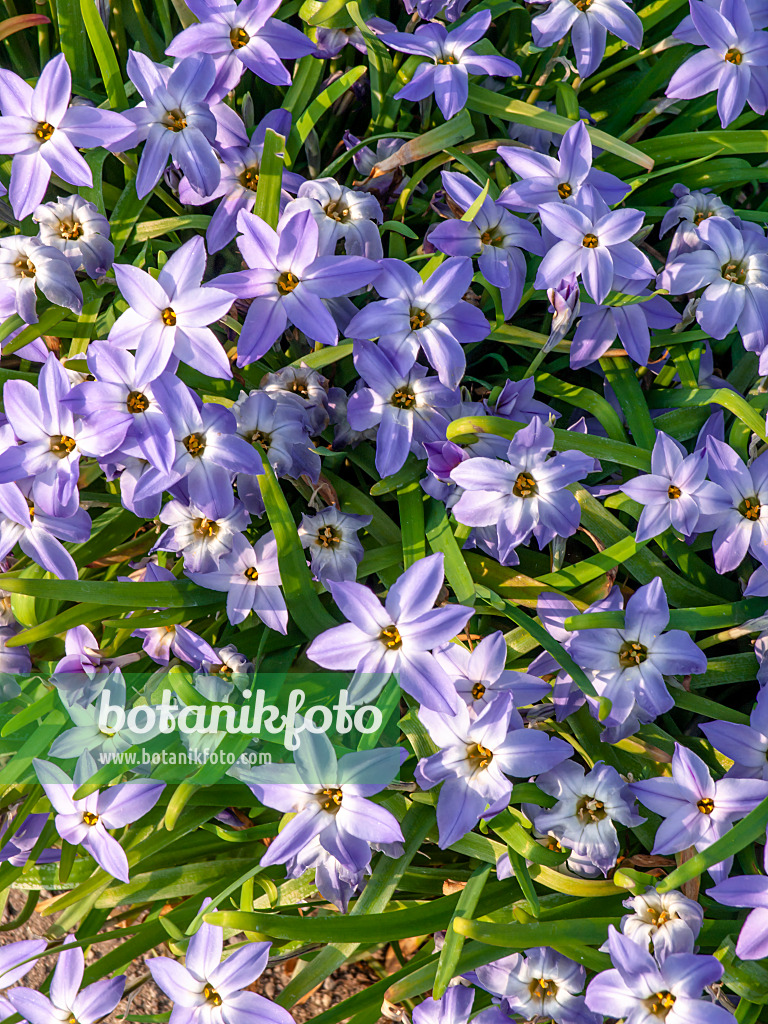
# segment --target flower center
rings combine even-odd
[[[206,537],[211,539],[216,537],[219,531],[219,525],[217,521],[204,517],[195,519],[193,523],[193,529],[194,533],[202,537]]]
[[[486,688],[484,684],[480,682],[476,682],[473,686],[471,690],[472,697],[476,700],[480,700],[484,695],[486,691]]]
[[[259,178],[259,167],[253,166],[243,171],[239,177],[240,184],[247,189],[255,192],[257,189]]]
[[[435,63],[439,65],[454,65],[458,63],[456,57],[452,55],[446,55],[435,59]]]
[[[277,288],[279,294],[284,296],[290,293],[299,285],[300,281],[291,271],[281,273],[276,284]]]
[[[206,984],[203,990],[203,994],[208,1004],[215,1006],[221,1006],[223,1001],[221,996],[219,994],[210,984]]]
[[[85,811],[83,815],[82,819],[85,824],[92,827],[96,825],[99,819],[97,814],[89,811]]]
[[[721,274],[724,279],[734,284],[744,285],[747,277],[747,268],[743,262],[730,261],[721,267]]]
[[[338,787],[332,788],[329,787],[322,790],[318,796],[318,800],[322,809],[333,814],[337,813],[341,805],[343,796],[342,790]]]
[[[431,322],[431,317],[425,310],[417,308],[411,308],[410,313],[410,327],[412,331],[424,328]]]
[[[250,566],[243,573],[244,577],[250,581],[254,582],[258,580],[259,573],[256,567]]]
[[[480,769],[486,769],[493,759],[493,754],[491,750],[479,743],[474,743],[467,746],[467,759]]]
[[[201,434],[197,433],[193,433],[184,438],[183,443],[186,449],[191,456],[195,458],[201,457],[205,449],[206,445],[205,437]]]
[[[557,191],[561,199],[566,199],[570,197],[573,193],[573,189],[569,182],[563,182],[558,185]]]
[[[648,914],[651,924],[659,928],[672,919],[672,915],[666,910],[661,910],[657,911],[651,908]]]
[[[305,380],[298,378],[294,380],[290,386],[290,391],[305,399],[309,399],[309,390]]]
[[[536,999],[542,999],[556,996],[557,992],[557,985],[550,979],[542,978],[532,980],[529,986],[529,991],[531,996]]]
[[[185,129],[187,126],[186,116],[178,108],[170,111],[166,111],[166,119],[165,123],[168,130],[178,133]]]
[[[646,647],[637,641],[625,641],[620,648],[618,654],[620,665],[624,668],[634,667],[638,666],[646,661],[648,657],[648,651]]]
[[[26,499],[29,511],[30,519],[33,523],[35,518],[35,508],[34,504],[30,499]]]
[[[607,817],[604,807],[604,803],[593,797],[586,796],[577,804],[576,816],[580,823],[585,825],[599,822]]]
[[[380,641],[390,650],[399,650],[402,646],[402,638],[396,625],[393,624],[383,628],[379,636]]]
[[[346,222],[349,218],[350,210],[345,206],[341,200],[331,200],[325,207],[325,212],[328,217],[340,223]]]
[[[503,243],[503,236],[500,234],[494,236],[490,230],[486,230],[481,236],[480,240],[483,245],[489,245],[497,247],[501,247]]]
[[[593,249],[597,247],[599,243],[597,236],[592,233],[587,233],[583,238],[582,242],[582,246],[588,248]]]
[[[139,391],[134,390],[129,393],[126,400],[126,407],[131,414],[136,415],[145,412],[148,408],[150,403],[146,395]]]
[[[35,276],[36,268],[30,259],[22,257],[16,261],[15,260],[14,266],[19,277],[28,278]]]
[[[513,487],[513,493],[516,497],[523,498],[528,498],[536,494],[537,490],[537,486],[535,480],[529,472],[520,472]]]
[[[675,997],[667,991],[662,992],[658,992],[646,999],[644,1002],[650,1013],[664,1020],[675,1003]]]
[[[177,321],[177,316],[174,310],[170,307],[166,307],[161,314],[161,318],[164,325],[171,327],[175,326]]]
[[[698,226],[700,224],[705,220],[713,216],[713,211],[700,211],[695,214],[693,219],[693,223]]]
[[[76,442],[72,437],[65,435],[52,435],[50,438],[50,451],[60,458],[65,458],[76,448]]]
[[[325,526],[318,531],[316,539],[316,543],[320,546],[327,549],[332,547],[341,543],[341,537],[337,530],[331,526]]]
[[[588,10],[592,4],[593,0],[571,0],[579,11],[584,12]]]
[[[735,65],[741,65],[743,58],[742,53],[737,49],[733,48],[729,48],[724,57],[725,61]]]
[[[82,224],[76,220],[71,223],[69,222],[60,222],[59,229],[59,233],[61,237],[67,240],[75,240],[82,236],[83,230]]]
[[[750,521],[756,521],[760,519],[761,511],[761,502],[754,496],[749,498],[745,498],[738,507],[738,510],[743,517]]]
[[[393,393],[389,403],[397,408],[406,409],[410,409],[414,404],[416,400],[416,396],[410,388],[402,387]]]
[[[707,815],[712,814],[715,808],[714,801],[710,798],[702,798],[697,803],[697,807],[700,812]]]
[[[679,487],[675,485],[670,485],[668,488],[668,497],[672,500],[676,500],[680,498],[682,493]]]
[[[258,430],[253,431],[250,437],[250,441],[252,445],[261,445],[266,451],[270,448],[272,441],[271,434]]]
[[[49,141],[54,133],[55,129],[53,125],[46,121],[42,121],[37,124],[34,133],[35,138],[41,142],[45,142]]]
[[[247,45],[250,40],[249,34],[241,27],[231,28],[229,36],[232,48],[236,50],[242,48]]]

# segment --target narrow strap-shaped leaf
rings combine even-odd
[[[453,921],[457,919],[471,917],[476,907],[491,872],[491,865],[483,864],[476,868],[460,894],[453,917],[449,923],[438,963],[433,990],[433,999],[439,999],[444,994],[454,976],[465,940],[464,936],[454,930]]]

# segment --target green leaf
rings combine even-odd
[[[459,933],[487,944],[514,949],[524,949],[535,945],[554,946],[567,942],[600,944],[605,941],[609,924],[617,925],[619,921],[619,917],[584,920],[548,922],[538,921],[531,924],[495,924],[463,919],[456,920],[453,925]]]
[[[613,389],[636,444],[650,451],[653,447],[656,437],[656,430],[652,422],[645,397],[631,363],[627,357],[619,357],[611,358],[605,357],[600,360],[600,366],[604,370],[608,383]]]
[[[204,231],[210,222],[210,215],[198,214],[184,214],[177,216],[140,222],[136,224],[134,239],[137,243],[142,243],[152,238],[160,237],[170,232],[188,229],[199,231]],[[80,0],[84,5],[90,0]]]
[[[368,57],[372,119],[373,123],[381,127],[394,127],[394,121],[390,116],[382,117],[382,110],[385,103],[388,88],[394,75],[393,63],[388,49],[371,31],[361,14],[358,3],[354,0],[346,4],[346,11],[362,35],[366,46]]]
[[[535,105],[501,96],[473,83],[469,88],[467,106],[471,110],[507,121],[557,133],[564,134],[574,123],[568,119],[543,110]],[[653,166],[653,158],[639,148],[620,141],[612,136],[597,129],[587,126],[590,137],[594,145],[627,161],[650,170]]]
[[[261,218],[273,229],[278,225],[284,159],[285,139],[269,128],[266,130],[259,172],[259,176],[254,213]]]
[[[453,926],[454,920],[465,918],[473,914],[490,875],[491,864],[482,864],[476,868],[460,894],[454,914],[448,926],[437,967],[433,989],[433,999],[439,999],[444,994],[455,974],[465,940],[464,936],[456,932]]]
[[[90,0],[79,0],[80,14],[97,61],[110,105],[113,110],[124,110],[128,105],[119,65],[110,39],[99,14],[97,5]]]
[[[59,30],[59,43],[71,70],[74,84],[79,87],[87,89],[91,72],[91,62],[86,29],[78,0],[57,0],[54,8]]]
[[[712,404],[719,405],[733,414],[763,441],[767,441],[765,417],[757,412],[742,396],[727,388],[717,389],[698,388],[694,389],[674,388],[666,388],[653,391],[648,397],[648,403],[651,408],[672,408],[706,406]]]
[[[323,606],[312,584],[312,579],[291,512],[270,464],[261,449],[264,472],[258,478],[268,518],[276,538],[281,579],[287,605],[297,624],[307,637],[312,638],[337,624]]]
[[[366,73],[366,67],[359,65],[347,71],[319,94],[296,120],[290,134],[287,145],[287,149],[291,163],[295,160],[301,146],[306,140],[310,132],[332,105],[339,98]]]
[[[750,598],[734,603],[704,607],[671,609],[668,629],[681,629],[691,633],[700,630],[722,629],[729,626],[739,625],[750,619],[764,615],[768,609],[768,598]],[[565,620],[565,629],[623,628],[625,615],[623,610],[572,615]]]
[[[207,606],[221,602],[221,595],[215,592],[207,591],[188,581],[155,583],[135,582],[128,583],[87,580],[29,579],[0,574],[0,586],[11,593],[63,601],[73,601],[106,606],[134,608],[164,608],[194,606]]]
[[[475,585],[461,550],[450,527],[444,505],[435,499],[429,499],[426,523],[426,536],[433,553],[442,552],[444,556],[445,572],[447,580],[460,604],[473,605],[475,600]]]
[[[424,494],[418,482],[413,482],[402,487],[398,490],[397,495],[400,518],[404,564],[406,569],[425,556],[426,552],[426,545],[424,523]]]
[[[555,449],[559,451],[577,450],[595,458],[650,471],[650,453],[624,442],[553,428]],[[524,425],[501,417],[491,416],[481,417],[467,416],[453,421],[449,426],[447,432],[448,440],[461,442],[479,434],[492,434],[502,437],[512,439]]]

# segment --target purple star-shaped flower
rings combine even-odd
[[[735,822],[755,808],[768,794],[768,780],[723,778],[715,783],[701,757],[677,743],[671,764],[672,776],[654,778],[630,784],[630,788],[644,806],[664,819],[657,830],[652,854],[678,853],[692,846],[701,851],[726,834]],[[727,878],[733,859],[729,858],[708,868],[713,880],[717,883]]]
[[[598,303],[602,302],[614,286],[614,278],[619,277],[646,282],[654,276],[654,271],[648,259],[629,239],[640,230],[644,217],[641,211],[628,209],[601,212],[599,206],[595,211],[559,203],[545,203],[538,209],[543,223],[557,241],[541,262],[535,282],[537,288],[556,287],[570,273],[580,274],[587,292]]]
[[[659,285],[675,295],[704,289],[696,307],[696,319],[707,334],[718,339],[725,338],[736,326],[747,349],[761,354],[761,372],[768,372],[768,362],[762,355],[766,348],[766,323],[768,319],[768,239],[760,232],[744,231],[723,217],[714,216],[703,221],[698,228],[699,238],[705,243],[705,247],[678,255],[659,275]]]
[[[453,389],[459,384],[467,365],[461,345],[482,340],[490,333],[490,325],[480,310],[462,298],[470,287],[473,275],[472,260],[466,257],[451,257],[443,262],[425,282],[410,265],[399,260],[387,259],[380,261],[381,272],[375,282],[375,288],[385,301],[370,303],[354,316],[347,326],[347,334],[356,340],[381,338],[392,353],[398,370],[405,373],[412,367],[421,348],[443,384]]]
[[[347,295],[370,284],[380,272],[379,264],[362,257],[321,255],[319,229],[311,213],[303,208],[293,213],[290,205],[281,218],[276,232],[257,216],[240,211],[237,221],[239,231],[238,247],[249,269],[219,276],[213,283],[238,297],[252,299],[241,333],[238,348],[238,366],[247,365],[265,354],[279,338],[290,322],[312,340],[327,345],[338,344],[338,328],[323,300]]]
[[[18,235],[0,239],[0,316],[7,317],[16,312],[26,324],[36,324],[38,320],[36,305],[38,288],[45,298],[56,305],[63,306],[79,314],[82,308],[82,291],[70,263],[64,254],[54,247],[42,243],[39,239]]]
[[[501,1010],[508,1019],[513,1013],[529,1020],[538,1017],[551,1019],[557,1024],[600,1024],[600,1019],[586,1008],[583,992],[586,979],[586,970],[582,965],[546,947],[527,949],[524,956],[513,954],[498,961],[476,968],[476,977],[482,988],[501,1000]],[[501,1022],[501,1017],[496,1015],[495,1020]]]
[[[12,988],[7,995],[14,1011],[18,1012],[30,1024],[46,1024],[74,1019],[79,1024],[95,1024],[113,1012],[122,997],[126,980],[124,974],[113,978],[104,978],[80,990],[85,968],[84,949],[70,946],[74,936],[66,936],[63,941],[63,947],[59,954],[47,996],[36,990],[24,987]]]
[[[509,320],[519,305],[526,276],[526,264],[521,247],[538,255],[543,254],[541,238],[533,225],[503,209],[501,204],[487,196],[472,220],[450,219],[439,224],[429,233],[428,240],[435,248],[452,256],[471,257],[477,255],[479,269],[488,282],[500,289],[504,316]],[[443,172],[442,180],[445,191],[455,204],[467,211],[481,193],[482,188],[465,175],[453,172]]]
[[[552,429],[535,418],[528,426],[520,430],[509,444],[506,460],[479,457],[466,460],[451,471],[451,479],[465,490],[453,509],[457,521],[475,527],[497,524],[501,557],[534,537],[541,549],[556,536],[567,537],[576,532],[580,519],[580,509],[575,497],[566,490],[567,485],[584,478],[593,470],[594,460],[579,452],[566,452],[549,459],[555,438]]]
[[[489,28],[492,17],[490,10],[474,13],[460,25],[449,29],[437,22],[419,26],[413,34],[401,32],[387,33],[380,36],[384,43],[396,50],[429,58],[429,62],[420,65],[409,82],[395,95],[395,99],[422,100],[433,93],[444,118],[449,119],[466,107],[469,74],[492,75],[507,77],[521,75],[520,67],[514,62],[498,55],[481,55],[472,50],[472,44],[477,42]]]
[[[291,75],[282,63],[282,59],[294,59],[315,53],[315,45],[302,32],[281,20],[271,17],[280,6],[281,0],[245,0],[238,4],[231,0],[191,0],[190,9],[198,19],[198,23],[190,26],[176,36],[166,50],[167,54],[179,58],[205,53],[216,59],[217,67],[216,83],[220,92],[227,92],[235,88],[246,68],[270,85],[291,85]]]
[[[94,457],[108,457],[119,449],[149,460],[157,468],[169,472],[175,455],[175,447],[169,421],[154,393],[150,377],[157,377],[152,367],[142,376],[136,371],[136,360],[131,353],[106,341],[94,341],[88,346],[87,357],[88,367],[95,379],[77,385],[63,397],[62,402],[81,418],[83,426],[78,435],[78,445],[84,453]]]
[[[545,834],[551,834],[578,856],[586,859],[605,874],[615,865],[621,849],[614,820],[628,827],[636,826],[644,820],[636,811],[634,796],[615,768],[598,761],[589,773],[574,761],[568,760],[537,778],[537,784],[543,791],[556,798],[557,802],[551,809],[538,812],[533,820],[535,828]]]
[[[693,99],[717,89],[717,106],[722,126],[726,127],[740,114],[746,102],[759,114],[764,114],[768,108],[768,43],[764,31],[755,29],[745,0],[725,0],[719,11],[701,0],[690,0],[691,20],[706,49],[695,54],[683,63],[671,78],[665,94],[672,98]]]
[[[233,474],[241,472],[257,474],[263,470],[261,459],[252,446],[236,433],[236,422],[231,410],[214,403],[202,403],[194,392],[176,378],[168,374],[153,381],[153,389],[168,416],[175,445],[174,462],[169,472],[153,468],[144,473],[134,492],[136,500],[159,494],[185,479],[191,501],[215,519],[231,511],[234,500],[231,484]]]
[[[404,842],[398,821],[389,810],[369,799],[384,789],[395,776],[405,755],[403,748],[387,748],[349,753],[338,759],[333,747],[325,734],[306,732],[299,734],[294,764],[271,765],[264,768],[241,768],[232,773],[248,786],[261,803],[293,816],[270,843],[260,862],[262,866],[283,863],[298,855],[314,838],[352,872],[365,869],[370,862],[372,843],[386,847]]]
[[[597,361],[611,346],[618,336],[628,355],[641,366],[646,366],[650,358],[651,344],[651,330],[669,329],[680,322],[680,316],[671,304],[661,296],[653,295],[639,282],[616,277],[613,283],[614,290],[626,295],[643,297],[643,301],[631,302],[619,300],[616,305],[590,304],[581,308],[581,316],[570,349],[570,364],[573,369],[578,369]]]
[[[477,825],[481,817],[490,819],[507,807],[512,789],[512,778],[526,778],[553,768],[569,757],[571,749],[564,741],[525,727],[519,714],[512,706],[509,695],[493,701],[473,717],[464,702],[457,705],[451,717],[425,707],[419,708],[419,717],[439,749],[438,753],[420,760],[414,772],[414,778],[421,789],[428,790],[442,782],[437,804],[437,818],[440,848],[449,847]]]
[[[78,149],[100,147],[114,150],[131,132],[131,125],[125,115],[87,105],[69,106],[71,95],[71,75],[65,56],[60,53],[45,65],[34,89],[15,73],[0,69],[0,153],[13,155],[9,196],[16,219],[23,220],[41,203],[52,172],[75,186],[91,187],[93,183],[91,170]]]
[[[729,572],[739,566],[748,552],[764,564],[768,563],[768,453],[759,456],[747,467],[731,446],[711,436],[707,441],[709,457],[709,475],[729,496],[729,507],[712,515],[703,515],[700,521],[703,530],[715,529],[712,544],[715,567],[719,573]]]
[[[699,727],[714,748],[734,762],[728,770],[727,777],[736,778],[754,778],[768,780],[768,689],[762,687],[757,696],[756,707],[751,711],[749,725],[718,720],[702,723]]]
[[[435,657],[445,671],[453,680],[457,692],[473,714],[478,714],[488,705],[499,700],[508,701],[516,708],[525,706],[539,700],[551,691],[549,684],[530,674],[504,669],[508,651],[502,632],[498,631],[483,638],[471,651],[456,643],[449,643],[434,651]]]
[[[405,373],[399,370],[389,345],[360,341],[354,345],[354,363],[366,386],[358,387],[350,396],[347,406],[347,416],[353,429],[362,431],[377,425],[376,468],[382,477],[391,475],[401,468],[411,450],[419,450],[424,442],[437,441],[445,436],[446,418],[441,412],[454,405],[458,397],[456,391],[446,388],[437,378],[427,376],[427,369],[414,363]]]
[[[665,630],[669,623],[669,606],[662,582],[657,576],[652,582],[638,588],[627,602],[624,629],[588,629],[574,632],[569,647],[570,653],[581,667],[593,674],[593,683],[600,696],[611,702],[611,709],[604,721],[610,726],[625,722],[634,711],[636,703],[651,719],[669,710],[675,703],[664,682],[664,675],[685,674],[700,674],[706,671],[707,658],[689,635],[681,630]]]
[[[204,374],[219,378],[231,378],[232,373],[225,351],[209,327],[228,312],[234,301],[233,295],[219,287],[201,286],[206,260],[203,238],[196,236],[177,249],[160,271],[157,278],[131,264],[114,264],[116,282],[130,308],[119,316],[110,330],[109,341],[124,348],[136,349],[136,372],[146,378],[154,377],[167,368],[173,359],[186,363]]]
[[[456,712],[458,701],[453,683],[432,654],[434,649],[451,640],[467,623],[473,612],[469,607],[450,604],[437,608],[433,607],[444,581],[443,554],[433,554],[414,563],[391,587],[383,605],[369,588],[354,582],[330,583],[329,588],[336,604],[348,620],[345,624],[329,629],[314,639],[307,650],[307,656],[322,667],[337,670],[353,669],[355,674],[348,692],[350,701],[355,703],[378,692],[392,673],[397,673],[401,687],[426,707],[450,715]]]
[[[202,195],[211,196],[220,181],[220,164],[213,147],[217,131],[217,122],[206,99],[214,83],[216,71],[213,59],[205,52],[181,59],[174,68],[155,63],[139,51],[130,49],[127,64],[127,73],[144,100],[125,114],[135,126],[127,149],[142,141],[146,142],[139,164],[135,187],[140,198],[147,195],[158,183],[170,158],[176,161],[192,187]]]
[[[659,535],[671,527],[688,538],[694,535],[702,514],[716,514],[729,506],[728,494],[718,485],[707,481],[708,459],[706,450],[687,454],[682,445],[660,430],[651,453],[651,474],[642,474],[624,483],[620,489],[631,498],[644,506],[637,528],[636,539],[640,542]]]
[[[696,1021],[708,1024],[734,1024],[734,1016],[723,1008],[702,997],[703,989],[719,981],[723,973],[723,966],[714,956],[678,953],[669,956],[659,965],[648,951],[609,925],[608,932],[608,946],[615,968],[600,973],[588,984],[586,996],[587,1007],[610,1018],[624,1018],[628,1024],[686,1024]]]
[[[592,0],[587,4],[580,6],[570,0],[553,0],[544,13],[537,15],[532,22],[533,41],[537,47],[548,48],[571,32],[571,41],[581,78],[586,78],[598,68],[605,53],[607,30],[638,50],[641,46],[643,35],[642,21],[623,0]],[[547,0],[535,0],[535,2],[547,2]]]
[[[372,516],[341,512],[338,508],[330,506],[313,515],[304,515],[298,529],[298,534],[303,546],[310,553],[312,573],[326,586],[331,581],[336,582],[355,581],[358,566],[364,555],[364,549],[356,533],[371,523]]]
[[[227,615],[232,625],[242,622],[252,610],[269,628],[285,634],[287,630],[288,616],[284,597],[280,588],[281,582],[277,553],[277,544],[273,533],[269,532],[263,536],[252,546],[241,533],[233,536],[231,554],[223,556],[216,570],[201,572],[187,572],[188,576],[200,586],[227,593]]]
[[[613,175],[592,167],[593,149],[587,129],[582,121],[577,121],[562,137],[556,158],[519,147],[500,146],[496,151],[521,180],[503,189],[497,203],[511,210],[536,212],[543,203],[575,203],[582,188],[593,188],[610,207],[618,203],[630,192],[630,187]]]
[[[166,784],[160,782],[137,780],[123,783],[93,793],[86,797],[75,799],[74,793],[96,773],[97,765],[89,753],[85,752],[79,757],[72,779],[57,766],[47,761],[35,759],[33,765],[38,778],[56,813],[55,823],[58,834],[67,842],[84,848],[105,871],[124,882],[129,882],[128,864],[125,852],[108,830],[120,828],[141,818],[155,806]]]

